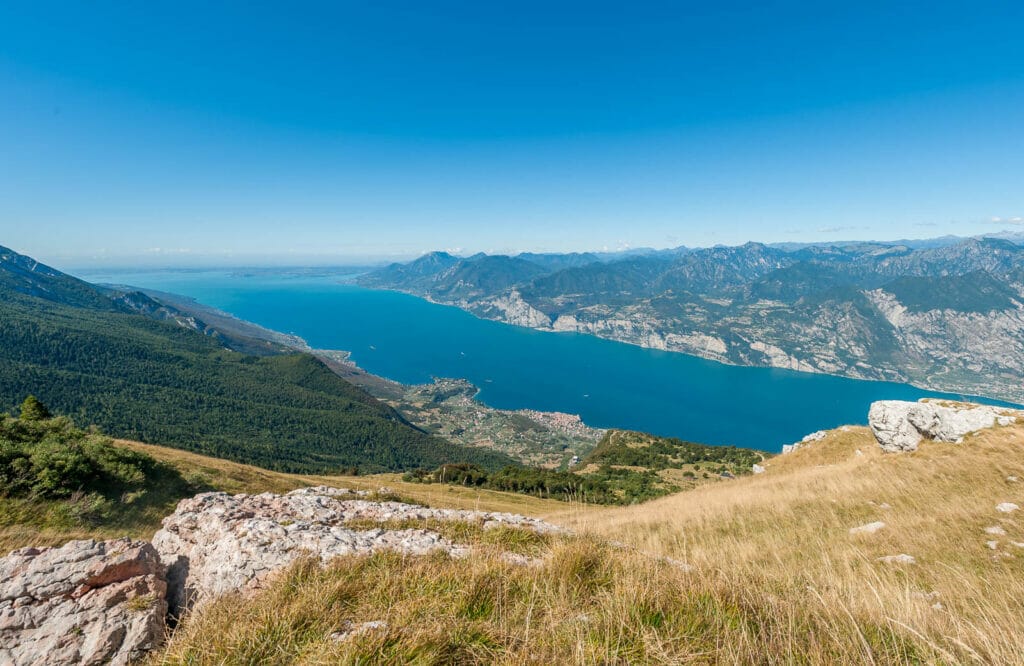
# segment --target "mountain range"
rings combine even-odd
[[[946,237],[929,241],[767,245],[753,242],[741,246],[632,252],[624,255],[568,254],[476,255],[464,258],[437,251],[405,264],[392,264],[357,278],[363,286],[398,290],[459,307],[481,317],[542,330],[580,332],[653,348],[688,353],[732,364],[769,366],[863,378],[907,382],[928,388],[1023,402],[1024,390],[1024,249],[1017,234],[970,238]]]

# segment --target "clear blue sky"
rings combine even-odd
[[[561,250],[775,241],[975,234],[1015,227],[1024,213],[1024,3],[594,2],[333,2],[329,3],[37,2],[0,3],[0,243],[65,267],[91,264],[318,263],[351,258],[412,255],[431,249],[482,251]]]

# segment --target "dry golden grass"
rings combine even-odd
[[[916,454],[883,455],[866,428],[832,431],[826,439],[769,462],[767,474],[704,487],[635,507],[594,511],[564,521],[580,531],[628,542],[641,550],[670,556],[689,563],[709,587],[732,589],[752,607],[764,609],[785,626],[804,627],[807,635],[783,634],[758,637],[769,651],[788,655],[787,642],[798,642],[800,657],[826,662],[835,655],[815,652],[817,642],[849,645],[851,661],[933,661],[1024,664],[1024,546],[1024,522],[1019,514],[997,513],[995,504],[1008,501],[1024,506],[1024,426],[986,430],[960,445],[926,442]],[[875,644],[877,632],[892,632],[909,651],[903,655],[879,654]],[[887,526],[875,534],[849,535],[850,528],[875,521],[884,521]],[[903,553],[917,559],[914,565],[885,564],[876,558]],[[986,535],[984,528],[999,525],[1007,536]],[[997,539],[995,551],[985,543]]]
[[[402,497],[429,506],[490,511],[506,511],[542,517],[552,513],[565,511],[567,506],[564,502],[494,491],[437,484],[421,484],[402,481],[402,474],[380,474],[361,476],[324,476],[282,473],[171,448],[118,440],[118,443],[147,453],[182,470],[186,474],[198,472],[205,475],[217,489],[232,493],[284,492],[298,488],[319,485],[374,491],[384,487],[389,488]],[[587,506],[576,510],[590,510]]]
[[[567,540],[552,544],[542,566],[514,565],[500,556],[501,546],[479,546],[469,559],[452,559],[442,555],[408,558],[390,554],[340,560],[323,570],[313,562],[296,565],[256,598],[227,597],[185,620],[157,664],[451,664],[669,663],[684,655],[710,655],[715,644],[706,631],[665,642],[661,629],[680,626],[684,618],[694,618],[693,608],[679,608],[686,580],[673,575],[669,565],[634,555],[611,556],[605,547],[586,541]],[[367,621],[384,621],[386,626],[341,641],[330,635]]]
[[[576,530],[578,537],[532,540],[511,530],[486,536],[472,525],[430,526],[475,549],[469,558],[379,556],[341,559],[325,570],[306,562],[295,567],[258,596],[225,598],[188,618],[154,661],[177,664],[492,663],[707,663],[1024,664],[1024,545],[1024,510],[1007,514],[994,510],[1000,501],[1024,505],[1024,424],[985,431],[960,444],[926,443],[914,454],[882,455],[867,428],[840,429],[792,454],[769,459],[765,474],[712,484],[638,506],[617,508],[587,507],[496,492],[402,482],[396,474],[367,477],[314,477],[276,473],[171,449],[128,443],[228,492],[284,491],[314,483],[373,490],[386,484],[398,494],[429,505],[508,511],[544,517]],[[388,626],[340,642],[330,637],[353,622],[385,621]],[[0,540],[108,536],[104,533],[33,535],[0,528]],[[500,554],[511,551],[541,557],[541,566],[512,565]],[[874,521],[887,523],[877,534],[850,535],[850,528]],[[904,553],[914,556],[916,564],[888,564],[877,558]],[[156,524],[139,525],[139,536],[149,536]],[[1006,535],[985,533],[998,525]]]
[[[790,664],[1024,663],[1024,552],[1024,521],[1020,513],[1002,514],[994,506],[1004,500],[1024,505],[1024,426],[987,430],[960,445],[927,443],[915,454],[882,455],[866,428],[841,430],[791,455],[770,459],[767,474],[706,486],[639,506],[619,508],[544,510],[548,517],[575,529],[580,536],[543,544],[543,566],[515,566],[500,558],[501,543],[479,541],[468,559],[410,558],[389,555],[341,560],[325,570],[305,563],[280,577],[270,589],[252,598],[229,597],[188,619],[158,661],[176,664],[491,663],[512,664],[675,663]],[[329,636],[352,622],[384,620],[388,627],[339,642]],[[849,529],[878,519],[887,525],[876,534],[850,535]],[[916,564],[886,564],[876,558],[903,553],[916,557]],[[514,510],[530,513],[527,498],[513,497]],[[984,528],[1000,525],[1006,536],[987,535]],[[690,564],[688,570],[660,556]]]

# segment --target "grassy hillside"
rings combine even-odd
[[[999,502],[1024,503],[1024,425],[984,431],[957,444],[927,443],[913,455],[883,455],[866,427],[834,431],[824,440],[769,462],[767,473],[664,498],[635,509],[607,510],[579,516],[569,523],[587,533],[624,541],[642,550],[679,559],[693,567],[687,585],[708,597],[709,622],[720,622],[722,612],[736,615],[714,654],[728,661],[755,661],[753,649],[774,655],[770,660],[783,663],[794,658],[819,663],[1021,663],[1020,645],[1024,643],[1024,523],[1019,512],[1004,515],[994,509]],[[850,535],[849,529],[878,520],[887,525],[875,534]],[[877,558],[900,554],[913,555],[916,564],[887,564]],[[1006,535],[987,534],[986,528],[1000,528]]]
[[[358,477],[284,473],[167,447],[117,439],[112,444],[124,456],[141,455],[135,462],[145,473],[130,489],[100,487],[103,502],[96,495],[76,489],[69,494],[55,496],[13,493],[6,477],[0,495],[0,555],[20,547],[60,545],[71,539],[131,537],[149,539],[160,526],[161,520],[172,512],[179,500],[200,492],[217,491],[235,493],[287,492],[297,488],[320,485],[376,491],[385,486],[403,499],[430,506],[516,512],[543,515],[566,510],[564,503],[484,490],[446,486],[429,486],[403,482],[400,474],[377,474]],[[6,444],[9,440],[9,425],[17,419],[0,420],[0,475],[11,458]],[[107,438],[72,429],[74,441],[86,438],[102,441]],[[68,424],[67,419],[57,419],[54,425],[60,430]],[[68,448],[67,440],[60,440],[60,448]]]
[[[477,545],[468,559],[404,558],[387,555],[341,560],[324,570],[301,563],[253,598],[228,597],[185,621],[162,656],[163,664],[317,663],[662,663],[867,664],[976,663],[1021,664],[1024,628],[1024,545],[1024,523],[1019,513],[999,513],[994,506],[1003,501],[1024,505],[1024,425],[985,431],[959,445],[928,443],[913,455],[882,455],[866,428],[841,429],[793,454],[770,459],[767,473],[704,486],[635,507],[573,509],[547,516],[574,528],[579,536],[527,543],[510,537],[502,544],[468,533],[464,537]],[[341,642],[330,637],[353,622],[382,621],[387,625]],[[534,567],[511,564],[500,552],[520,548],[536,559]],[[874,534],[850,534],[850,528],[881,520],[886,526]],[[914,564],[889,563],[878,559],[899,553],[914,556]],[[520,512],[534,512],[527,498],[516,496]]]
[[[610,430],[592,451],[582,461],[576,471],[585,476],[596,478],[606,478],[624,498],[643,500],[651,499],[706,483],[751,474],[753,465],[764,461],[766,453],[730,446],[712,446],[632,431]]]

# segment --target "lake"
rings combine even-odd
[[[342,284],[340,274],[206,271],[78,272],[92,282],[125,284],[182,294],[268,328],[299,335],[315,348],[352,351],[352,359],[365,370],[404,383],[424,383],[435,377],[466,378],[481,388],[479,399],[503,410],[524,408],[577,413],[591,426],[633,429],[710,444],[729,444],[775,451],[813,431],[848,424],[865,424],[869,403],[882,399],[914,400],[927,396],[960,397],[926,391],[898,383],[857,380],[777,369],[731,366],[682,354],[647,349],[579,334],[542,332],[479,319],[456,308],[431,303],[409,295]]]

